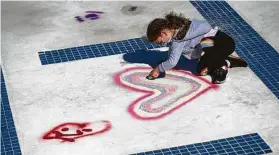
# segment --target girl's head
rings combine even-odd
[[[175,30],[184,27],[182,28],[187,28],[187,31],[190,24],[190,20],[182,16],[184,15],[180,14],[179,15],[173,12],[171,12],[164,17],[166,18],[157,18],[150,22],[147,28],[147,37],[149,41],[159,43],[157,44],[162,44],[166,42],[172,38],[175,32]]]

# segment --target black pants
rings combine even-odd
[[[227,34],[223,32],[219,31],[218,31],[214,37],[207,37],[202,39],[201,41],[202,41],[208,38],[214,41],[214,45],[211,47],[206,47],[202,49],[204,51],[204,55],[202,55],[199,61],[199,63],[197,67],[197,70],[198,74],[203,75],[210,75],[210,74],[213,70],[217,68],[221,68],[222,66],[226,65],[226,58],[235,51],[235,43],[233,39]]]

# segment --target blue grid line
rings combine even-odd
[[[138,153],[132,155],[198,155],[238,155],[242,154],[249,155],[257,155],[271,153],[272,151],[268,144],[261,138],[259,134],[255,133],[251,133],[253,134],[249,134],[233,137],[232,137],[216,140],[192,144],[182,146],[174,147],[163,149],[151,151]]]
[[[235,11],[227,2],[223,1],[191,1],[192,4],[208,22],[212,25],[216,25],[220,27],[224,31],[233,37],[236,41],[237,46],[236,49],[237,54],[246,60],[249,64],[249,66],[270,90],[274,93],[277,98],[279,98],[279,53],[267,42]]]
[[[39,52],[39,57],[42,65],[46,65],[51,64],[65,62],[84,59],[99,57],[126,53],[132,53],[141,50],[152,49],[162,47],[162,46],[157,44],[148,42],[143,37],[141,38],[136,38],[125,40],[115,42],[96,44],[84,46],[75,47],[63,49],[48,51]]]
[[[12,113],[10,108],[9,101],[6,88],[5,82],[2,70],[2,67],[1,70],[1,155],[21,155],[21,152],[18,140],[14,123]]]

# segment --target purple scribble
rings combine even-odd
[[[99,15],[97,14],[91,13],[93,14],[88,14],[84,17],[87,18],[91,19],[89,20],[94,20],[99,18]]]
[[[87,19],[94,20],[100,18],[100,15],[98,14],[102,14],[105,12],[97,11],[86,11],[86,14],[88,15],[83,16]],[[75,17],[77,21],[82,22],[86,21],[82,18],[83,17],[77,16]]]
[[[84,22],[84,20],[79,16],[77,16],[75,17],[77,21],[82,22]]]

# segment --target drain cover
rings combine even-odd
[[[139,14],[143,12],[143,7],[139,6],[131,5],[127,5],[123,7],[122,6],[121,12],[127,15],[135,15]]]

